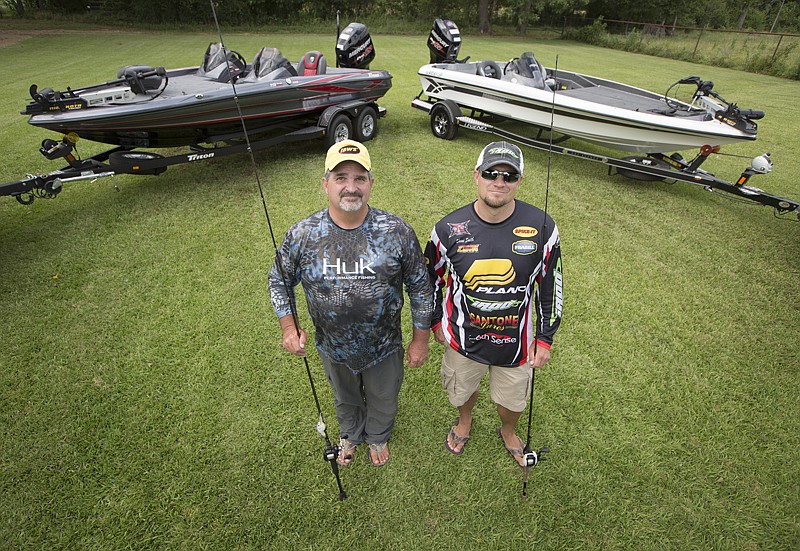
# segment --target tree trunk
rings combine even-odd
[[[523,9],[524,11],[521,18],[521,24],[518,30],[518,34],[526,34],[529,23],[530,17],[530,13],[532,6],[532,0],[527,0]]]
[[[489,0],[479,0],[478,5],[478,31],[482,34],[491,34],[491,21],[489,15]]]
[[[18,17],[19,16],[23,16],[24,14],[24,4],[23,0],[16,0],[15,5]]]
[[[744,26],[746,18],[748,14],[749,8],[749,6],[745,6],[742,12],[739,17],[737,24],[737,30],[742,30]]]

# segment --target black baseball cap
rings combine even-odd
[[[478,158],[475,169],[481,171],[489,169],[498,164],[508,164],[522,174],[524,165],[522,152],[518,146],[505,141],[493,142],[485,147]]]

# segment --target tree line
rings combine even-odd
[[[346,0],[214,0],[220,22],[227,25],[301,24],[333,20],[338,10],[346,20],[400,20],[426,22],[441,17],[455,21],[462,30],[490,34],[498,26],[525,32],[529,26],[554,23],[566,17],[584,17],[589,21],[598,18],[635,21],[665,25],[784,32],[800,32],[800,0]],[[127,24],[145,21],[151,24],[207,24],[213,19],[208,0],[53,0],[1,0],[9,11],[20,17],[31,16],[39,12],[70,15],[93,12],[105,21],[112,20]]]

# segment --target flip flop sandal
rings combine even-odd
[[[373,443],[368,445],[370,451],[379,454],[383,452],[387,447],[387,442],[382,443]],[[373,457],[372,453],[369,453],[370,460],[373,465],[377,467],[381,467],[385,465],[390,461],[388,457],[385,462],[381,463],[377,462]]]
[[[445,449],[450,453],[455,455],[459,455],[463,454],[466,443],[470,440],[470,436],[463,437],[458,435],[454,432],[455,425],[456,427],[459,421],[460,420],[456,419],[451,427],[447,437],[445,438],[444,443]],[[453,441],[457,445],[461,444],[461,448],[458,452],[450,446],[448,439]]]
[[[355,455],[355,451],[358,445],[346,439],[340,439],[339,446],[340,450],[336,461],[341,466],[345,467],[351,465],[354,460]]]
[[[505,443],[500,428],[497,428],[496,431],[497,436],[501,439],[506,450],[512,457],[519,468],[524,468],[524,466],[520,464],[516,457],[517,456],[524,456],[524,451],[522,446],[515,448],[508,447]],[[523,440],[517,436],[518,439],[521,445]]]

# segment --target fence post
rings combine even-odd
[[[705,27],[700,29],[700,33],[699,33],[693,53],[692,58],[694,58],[701,38],[704,30],[705,30]]]
[[[770,63],[773,63],[778,50],[781,43],[784,35],[782,34],[781,34],[775,49]]]

